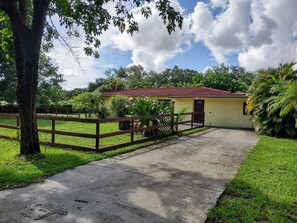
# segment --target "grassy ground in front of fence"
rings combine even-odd
[[[60,131],[80,133],[95,134],[96,132],[96,123],[87,123],[64,121],[56,121],[56,130]],[[77,146],[87,147],[91,148],[95,148],[95,139],[76,137],[71,136],[55,135],[55,142],[58,143],[67,144]],[[131,134],[125,134],[106,138],[100,139],[100,146],[105,147],[124,143],[129,142],[131,138]],[[108,133],[113,132],[119,131],[118,128],[118,123],[101,123],[100,126],[100,134]],[[51,120],[38,120],[38,128],[51,130],[52,127]],[[3,135],[11,137],[17,137],[17,131],[15,130],[0,128],[0,135]],[[16,121],[14,118],[0,117],[0,124],[16,126]],[[51,134],[41,133],[39,135],[40,141],[45,142],[51,142]],[[141,138],[140,134],[135,134],[135,140],[139,139]]]
[[[256,146],[245,160],[236,176],[226,187],[225,191],[219,199],[215,208],[210,211],[207,222],[228,222],[232,223],[249,222],[269,222],[273,223],[288,222],[297,222],[297,140],[277,138],[262,136],[260,140]]]
[[[80,165],[86,164],[93,161],[102,159],[124,153],[136,150],[137,149],[154,144],[160,143],[170,139],[195,133],[205,130],[207,128],[203,127],[181,132],[176,135],[165,138],[122,148],[106,152],[95,154],[97,153],[88,153],[70,150],[41,146],[42,153],[46,156],[31,157],[29,156],[25,158],[18,156],[19,152],[19,143],[15,141],[0,139],[0,190],[17,187],[24,186],[34,182],[39,182],[47,177],[52,175]]]

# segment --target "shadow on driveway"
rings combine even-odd
[[[258,139],[254,132],[219,129],[202,135],[193,135],[172,140],[162,144],[148,147],[134,152],[95,162],[56,175],[40,184],[36,184],[23,188],[8,190],[0,192],[0,222],[51,222],[71,222],[75,223],[86,222],[125,222],[129,223],[150,222],[204,222],[209,209],[213,207],[217,199],[224,190],[224,185],[232,179],[245,156],[251,147],[255,145]]]

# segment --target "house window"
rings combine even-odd
[[[159,99],[157,100],[161,103],[170,103],[172,101],[169,99]]]
[[[171,99],[158,99],[159,103],[170,104],[172,105],[171,110],[172,108],[172,112],[174,112],[175,102],[170,100]]]
[[[243,104],[243,115],[247,115],[247,103],[245,101]]]

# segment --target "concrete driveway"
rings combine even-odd
[[[127,154],[81,166],[49,178],[44,183],[34,184],[24,188],[0,191],[0,222],[69,222],[73,223],[88,222],[130,223],[191,222],[205,222],[208,210],[214,206],[217,199],[224,190],[224,185],[233,178],[243,159],[249,151],[257,142],[258,138],[254,132],[238,130],[217,129],[211,128],[205,133],[192,135],[168,141],[158,145],[152,146]]]

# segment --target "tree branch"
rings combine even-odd
[[[51,0],[33,0],[33,18],[32,23],[31,30],[33,34],[38,36],[43,35],[44,28],[46,19],[46,14],[50,4]]]
[[[12,17],[13,16],[13,12],[15,12],[17,7],[17,4],[18,0],[0,0],[0,9],[4,11],[9,17]]]
[[[68,50],[73,57],[75,61],[76,61],[83,72],[84,72],[84,71],[79,60],[79,56],[72,48],[65,39],[58,31],[53,21],[52,22],[52,18],[49,14],[49,19],[51,23],[53,29],[54,29],[57,36],[57,38],[56,38],[61,44],[64,48]]]

